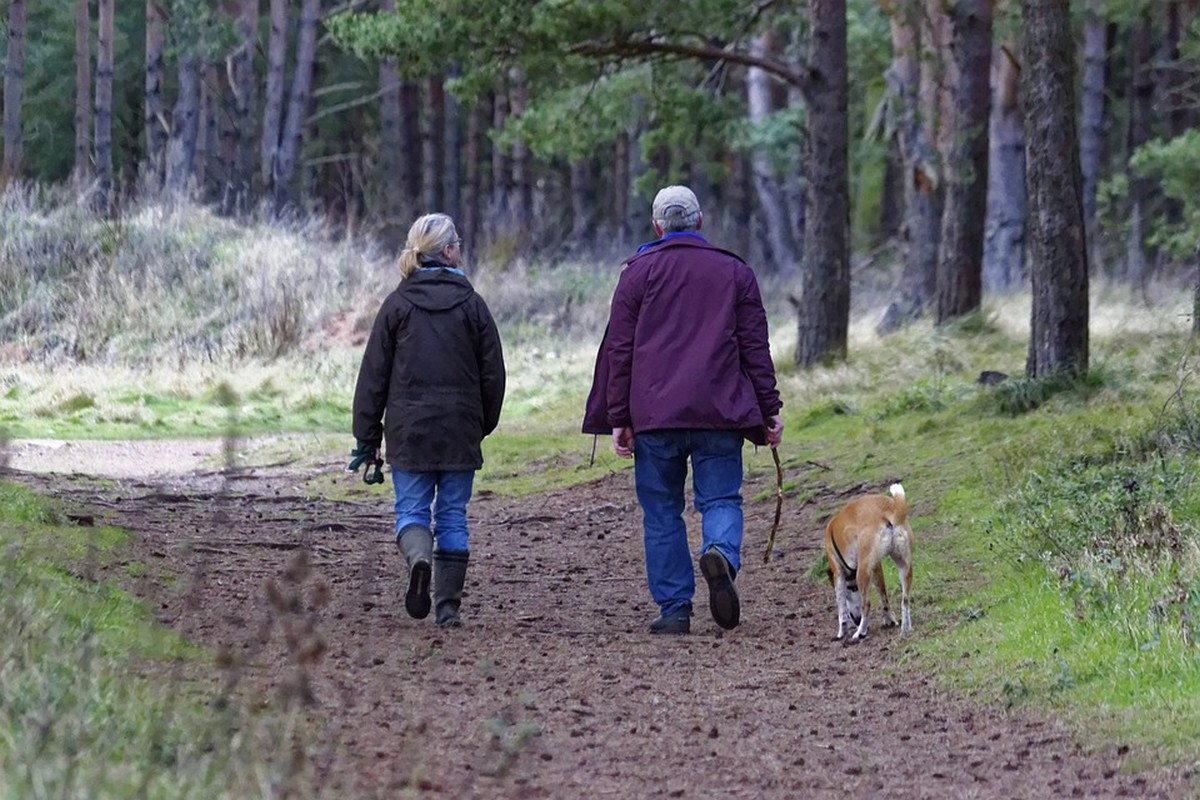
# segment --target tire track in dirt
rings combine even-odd
[[[148,566],[144,578],[122,582],[153,603],[161,620],[196,642],[250,659],[247,680],[267,692],[278,691],[293,675],[283,643],[261,641],[272,611],[264,587],[295,569],[296,553],[307,554],[309,586],[327,586],[329,603],[314,612],[326,652],[312,672],[310,689],[327,730],[315,754],[331,796],[388,797],[403,789],[419,795],[464,798],[858,798],[885,793],[904,798],[1187,797],[1191,775],[1179,769],[1126,774],[1118,751],[1086,753],[1055,722],[980,708],[947,695],[932,678],[895,665],[903,646],[896,631],[877,629],[861,647],[841,647],[830,642],[836,619],[830,590],[804,576],[818,552],[820,521],[812,518],[814,504],[787,504],[771,564],[760,563],[774,509],[768,485],[748,485],[746,496],[770,495],[769,500],[746,503],[747,544],[739,581],[744,624],[727,634],[712,624],[700,578],[692,636],[651,637],[645,628],[656,612],[645,588],[638,512],[628,470],[585,485],[514,500],[479,493],[470,507],[472,556],[463,608],[464,628],[450,631],[406,617],[403,607],[403,564],[391,540],[390,494],[379,492],[341,503],[301,496],[288,476],[234,476],[225,493],[190,487],[185,479],[123,480],[104,486],[85,478],[14,473],[19,480],[93,510],[96,523],[120,525],[137,535],[128,557]],[[919,577],[913,590],[917,636],[925,621]],[[171,587],[171,576],[187,576],[187,590]]]

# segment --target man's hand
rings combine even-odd
[[[615,452],[619,457],[626,458],[631,458],[633,455],[634,433],[632,427],[620,427],[613,430],[612,435],[613,447]]]
[[[782,440],[783,424],[779,415],[773,415],[767,419],[765,427],[765,437],[769,446],[773,449],[778,447]]]
[[[362,465],[369,461],[381,461],[379,445],[362,441],[358,441],[355,449],[351,451],[352,460],[347,467],[347,471],[353,472],[357,472]]]

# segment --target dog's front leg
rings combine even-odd
[[[882,626],[886,628],[895,627],[898,623],[890,608],[889,598],[887,592],[883,567],[881,563],[875,567],[873,574],[874,581],[879,593],[882,612]]]

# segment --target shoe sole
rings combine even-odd
[[[432,606],[430,594],[430,589],[432,570],[431,565],[425,562],[419,562],[412,567],[410,574],[410,580],[405,599],[406,612],[415,619],[422,619],[428,616]]]
[[[700,569],[709,589],[710,611],[715,622],[723,629],[734,629],[740,622],[740,601],[732,580],[726,560],[718,552],[705,552],[700,561]]]

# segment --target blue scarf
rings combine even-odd
[[[708,240],[698,232],[686,231],[678,231],[665,234],[659,239],[642,244],[638,248],[636,253],[640,253],[647,249],[656,245],[674,238],[685,236],[695,237],[707,243]]]

